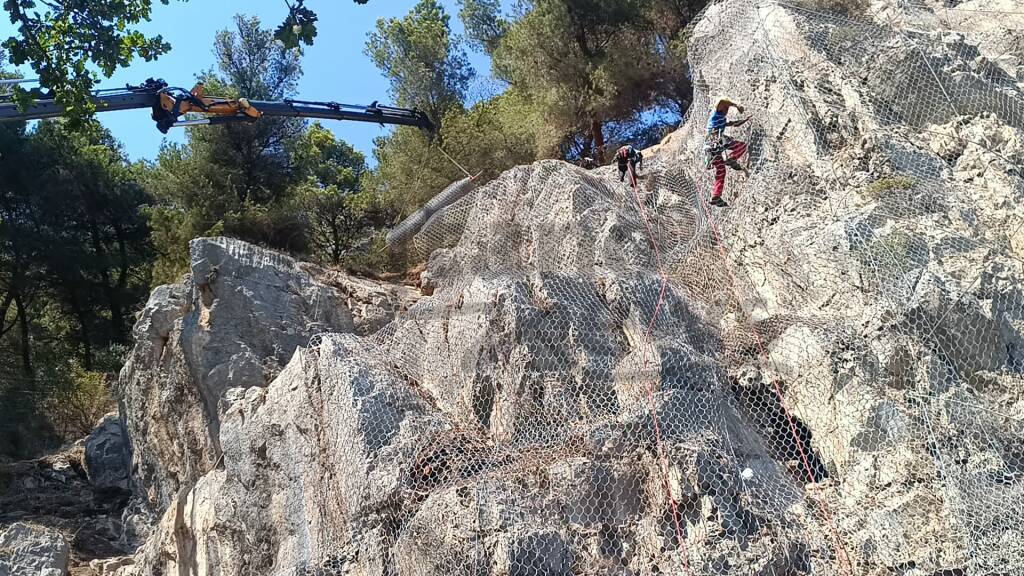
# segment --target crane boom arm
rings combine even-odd
[[[365,107],[348,106],[332,103],[287,100],[282,102],[250,101],[250,104],[265,116],[294,117],[328,119],[390,124],[411,126],[429,129],[433,127],[426,115],[418,110],[381,106],[375,103]]]
[[[40,99],[34,101],[26,110],[19,110],[15,102],[0,102],[0,121],[19,121],[54,118],[62,116],[66,110],[53,99]],[[159,95],[155,93],[135,92],[126,92],[102,96],[93,96],[91,100],[98,112],[151,108],[159,102]]]
[[[375,102],[367,107],[335,103],[292,100],[276,101],[251,101],[245,98],[231,99],[204,96],[202,83],[189,91],[169,87],[162,81],[150,80],[140,86],[128,86],[121,92],[95,95],[91,99],[98,112],[150,108],[158,129],[165,134],[170,127],[198,124],[217,124],[242,121],[253,122],[264,116],[314,118],[412,126],[434,133],[435,127],[426,114],[416,109],[380,106]],[[20,121],[60,117],[65,111],[64,107],[51,98],[36,99],[26,110],[19,110],[15,102],[0,102],[0,121]],[[180,120],[186,114],[201,114],[203,119]]]

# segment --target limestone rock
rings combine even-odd
[[[983,308],[980,302],[969,296],[953,297],[942,278],[928,274],[919,280],[916,291],[904,321],[908,331],[928,333],[934,342],[935,352],[945,357],[955,371],[965,378],[971,378],[975,373],[985,371],[997,371],[1009,362],[1008,345],[1002,325],[1005,315],[989,315]]]
[[[70,545],[64,537],[57,532],[17,522],[0,532],[0,575],[7,576],[65,576],[68,572]]]
[[[88,478],[86,467],[86,442],[82,440],[68,446],[63,450],[38,459],[9,463],[0,463],[0,533],[14,525],[29,526],[32,533],[45,533],[47,541],[67,543],[68,566],[73,574],[91,559],[123,555],[133,548],[122,541],[122,514],[131,494],[121,486],[96,487]],[[3,565],[3,552],[0,550],[0,565]]]
[[[752,538],[762,523],[778,522],[794,500],[767,501],[768,492],[797,494],[780,465],[763,456],[726,399],[727,378],[713,362],[721,346],[700,305],[643,269],[614,273],[608,264],[643,249],[645,236],[615,233],[604,214],[616,215],[607,185],[562,162],[515,169],[473,199],[486,207],[502,196],[535,205],[536,217],[519,223],[531,243],[550,242],[543,230],[562,227],[571,247],[564,260],[549,260],[524,250],[521,261],[502,278],[489,281],[475,277],[481,260],[499,266],[499,257],[459,244],[446,261],[450,271],[431,297],[420,300],[377,337],[368,340],[345,334],[323,335],[298,350],[270,385],[230,388],[219,402],[219,441],[224,457],[192,486],[180,489],[129,571],[264,572],[276,565],[362,574],[450,571],[467,564],[494,574],[646,571],[666,559],[661,552],[674,529],[664,490],[666,483],[688,504],[704,500],[719,532],[732,542]],[[504,214],[483,211],[469,221],[497,233]],[[652,449],[656,442],[665,442],[673,460],[667,481]],[[757,469],[747,480],[762,487],[741,497],[737,469]],[[580,202],[568,203],[557,195],[567,183]],[[576,209],[586,213],[580,225],[567,225]],[[751,547],[751,556],[767,553],[772,544]],[[647,328],[652,316],[661,317],[656,329]],[[715,446],[691,454],[692,446]],[[737,443],[726,450],[724,437]]]
[[[134,562],[131,557],[115,557],[117,558],[98,559],[90,562],[89,567],[99,576],[113,576],[127,567],[133,566]]]
[[[413,287],[357,277],[337,270],[323,270],[311,265],[303,264],[302,268],[310,272],[317,280],[335,288],[346,298],[346,305],[353,317],[354,333],[361,336],[371,335],[390,323],[399,315],[420,299],[420,292]]]
[[[136,345],[121,374],[120,390],[128,433],[131,438],[136,489],[158,512],[168,505],[181,486],[188,486],[212,467],[222,454],[219,440],[220,404],[228,388],[266,386],[299,346],[305,346],[313,335],[327,331],[350,332],[353,328],[352,315],[341,292],[314,279],[291,258],[229,238],[195,239],[191,244],[191,272],[183,283],[160,287],[153,292],[134,329]]]
[[[136,328],[137,344],[121,382],[137,470],[135,488],[159,515],[151,537],[121,573],[244,574],[289,570],[307,574],[647,574],[692,571],[699,574],[914,574],[1019,572],[1024,468],[1019,418],[1024,410],[1024,271],[1018,263],[1022,153],[1020,88],[1010,78],[1014,62],[993,52],[990,25],[949,29],[951,7],[876,1],[870,17],[837,18],[805,4],[725,0],[711,4],[689,31],[688,55],[696,88],[686,123],[648,158],[638,191],[619,182],[613,166],[586,171],[554,160],[513,168],[431,217],[431,235],[439,241],[420,278],[428,297],[318,269],[230,240],[198,240],[187,282],[155,291]],[[728,210],[706,205],[711,176],[702,166],[705,123],[715,95],[729,95],[749,108],[750,171],[727,178]]]
[[[130,452],[122,421],[117,414],[107,414],[85,440],[85,456],[84,463],[90,482],[94,487],[102,489],[111,488],[128,489],[130,472]]]
[[[268,388],[233,389],[228,396],[221,429],[224,468],[210,471],[191,490],[180,490],[131,570],[159,569],[168,571],[199,570],[193,574],[265,572],[275,565],[298,566],[310,562],[311,552],[321,548],[332,549],[357,533],[369,548],[383,545],[373,538],[374,529],[393,521],[400,510],[393,508],[403,490],[418,453],[444,426],[431,408],[362,351],[366,347],[352,336],[334,335],[324,338],[315,350],[297,351],[292,360]],[[376,563],[368,549],[358,558],[359,573],[371,574]]]

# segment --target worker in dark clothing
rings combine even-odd
[[[724,191],[726,172],[726,165],[741,172],[746,170],[738,161],[747,151],[747,143],[725,136],[724,131],[726,127],[742,125],[749,121],[749,117],[733,121],[727,121],[727,115],[730,109],[734,107],[742,114],[745,108],[726,98],[722,98],[717,101],[714,111],[708,121],[706,138],[704,148],[706,156],[706,169],[715,169],[715,180],[712,191],[711,204],[717,206],[723,207],[728,205],[722,197]],[[727,152],[726,157],[722,155]]]
[[[629,170],[631,177],[631,185],[635,186],[637,171],[643,164],[643,158],[642,153],[634,148],[630,145],[625,145],[618,149],[616,153],[616,159],[620,176],[620,182],[624,181],[625,174]]]

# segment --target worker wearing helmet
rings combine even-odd
[[[624,178],[628,168],[630,172],[632,185],[636,185],[635,179],[638,168],[643,166],[643,157],[641,152],[637,150],[631,145],[624,145],[617,150],[616,155],[616,159],[620,176],[620,182],[624,181]]]
[[[728,205],[722,197],[724,190],[727,165],[735,170],[746,171],[738,161],[747,151],[747,143],[732,138],[724,134],[725,128],[732,126],[740,126],[749,121],[749,117],[733,121],[728,121],[727,117],[729,110],[734,107],[740,113],[744,113],[744,107],[727,98],[721,98],[716,101],[715,107],[707,125],[707,133],[704,148],[706,159],[706,169],[715,169],[715,180],[712,191],[711,204],[723,207]]]

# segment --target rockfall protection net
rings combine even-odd
[[[827,0],[788,3],[731,0],[713,3],[691,29],[690,51],[696,91],[689,119],[649,160],[636,190],[621,182],[614,166],[587,172],[555,160],[512,170],[434,215],[414,240],[430,261],[424,278],[434,292],[370,340],[329,334],[316,338],[302,360],[317,367],[305,384],[318,421],[294,449],[317,454],[318,469],[294,479],[308,489],[295,505],[306,574],[712,574],[969,575],[1024,574],[1024,240],[1022,16],[999,3],[976,0],[954,7],[885,2],[857,17],[826,12]],[[718,166],[705,169],[704,134],[712,103],[721,95],[742,103],[753,122],[726,132],[749,146],[739,161],[748,173],[725,169],[727,209],[708,204]]]

